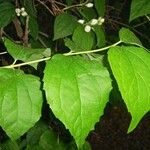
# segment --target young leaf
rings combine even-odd
[[[105,12],[105,0],[94,0],[95,6],[96,9],[99,16],[104,16]]]
[[[141,16],[143,16],[149,14],[150,14],[150,0],[132,0],[131,7],[130,17],[130,21],[131,21]]]
[[[12,4],[8,2],[4,2],[0,4],[0,27],[4,27],[8,25],[12,20],[15,16],[15,6]]]
[[[44,79],[43,78],[44,83],[44,87],[46,94],[47,100],[54,114],[58,118],[63,122],[67,129],[69,129],[76,142],[78,147],[82,147],[88,134],[90,130],[94,129],[94,124],[99,120],[100,115],[102,117],[105,106],[108,101],[109,94],[111,89],[111,80],[108,72],[106,68],[100,63],[96,61],[88,61],[81,57],[68,57],[60,55],[55,55],[50,62],[49,60],[46,65]]]
[[[54,40],[65,37],[72,34],[74,31],[74,30],[78,24],[74,16],[70,15],[66,13],[64,13],[60,14],[60,15],[56,17],[54,25]]]
[[[140,41],[133,32],[126,28],[122,28],[119,32],[119,36],[121,41],[125,43],[134,44],[135,45],[142,46],[142,43]]]
[[[34,76],[25,74],[21,71],[19,70],[5,69],[0,69],[0,84],[1,82],[0,89],[0,124],[9,137],[13,140],[15,140],[21,136],[38,121],[41,115],[42,99],[42,93],[40,90],[40,83],[38,78]]]
[[[127,106],[128,110],[131,114],[132,118],[128,131],[132,131],[137,125],[141,119],[150,109],[150,58],[150,54],[142,48],[132,46],[128,47],[123,46],[121,47],[117,46],[119,47],[114,47],[109,50],[108,55],[110,65],[113,72],[114,77],[115,77],[119,87],[122,96]]]

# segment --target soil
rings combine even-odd
[[[115,106],[113,106],[109,104],[106,109],[103,117],[101,117],[100,121],[96,124],[95,129],[89,136],[88,139],[92,147],[92,150],[150,150],[150,113],[146,114],[138,125],[135,130],[128,134],[127,133],[127,129],[128,129],[131,118],[130,114],[127,111],[123,104],[119,104]]]

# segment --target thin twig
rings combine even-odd
[[[132,27],[128,25],[121,22],[116,21],[118,20],[108,19],[111,21],[121,25],[128,28],[132,30],[136,33],[144,38],[148,41],[150,42],[150,39],[145,35],[138,31]]]
[[[150,22],[150,17],[146,15],[146,17]]]
[[[54,16],[53,12],[52,12],[46,4],[39,0],[35,0],[37,1],[41,4]]]
[[[0,56],[1,55],[7,54],[7,52],[0,52]]]
[[[65,7],[64,9],[63,7],[63,11],[77,7],[81,7],[87,4],[88,2],[88,0],[83,3],[73,5]]]

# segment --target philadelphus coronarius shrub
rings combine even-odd
[[[2,136],[0,134],[0,149],[23,150],[23,149],[30,150],[34,149],[41,150],[91,150],[90,146],[86,140],[90,131],[94,130],[96,124],[104,114],[106,106],[110,101],[112,102],[119,98],[124,101],[132,118],[128,129],[128,133],[134,130],[142,118],[150,109],[150,60],[149,45],[145,49],[143,44],[148,43],[140,34],[140,37],[144,43],[139,40],[133,32],[126,28],[122,28],[113,32],[105,27],[105,8],[109,1],[101,0],[64,0],[55,1],[49,0],[0,0],[0,30],[1,28],[0,38],[7,50],[4,49],[0,52],[1,60],[4,56],[4,61],[0,61],[0,132]],[[150,8],[150,0],[131,0],[132,2],[130,11],[129,22],[139,17],[141,18],[127,25],[133,29],[144,20],[146,23],[141,31],[148,31],[149,20]],[[117,1],[117,7],[121,5],[121,0]],[[146,38],[150,32],[145,32]],[[60,121],[64,126],[59,127]],[[113,19],[117,18],[115,13]],[[11,57],[5,55],[7,52]],[[1,132],[1,128],[6,132]],[[70,135],[65,133],[70,131]],[[64,135],[64,142],[62,135]],[[56,132],[53,131],[54,127]]]

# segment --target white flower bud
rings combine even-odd
[[[102,21],[101,23],[99,20],[98,25],[102,25]]]
[[[28,15],[26,11],[24,11],[20,14],[24,17],[26,17]]]
[[[90,23],[92,26],[98,24],[98,20],[96,19],[92,19]]]
[[[17,16],[20,16],[20,13],[17,13]]]
[[[15,11],[18,15],[21,11],[19,8],[16,8]]]
[[[87,32],[90,32],[92,28],[90,27],[92,26],[86,25],[84,29],[86,33]]]
[[[98,20],[99,21],[103,18],[101,17],[99,17]]]
[[[78,23],[83,24],[84,24],[85,20],[80,19],[79,18]]]
[[[21,9],[21,12],[24,12],[25,10],[25,8],[23,6]]]
[[[102,22],[100,23],[104,23],[105,21],[105,19],[103,17],[100,21]]]
[[[101,17],[99,17],[98,20],[98,25],[102,25],[105,21],[105,19]]]
[[[87,3],[85,6],[89,8],[93,7],[94,4],[92,3]]]

